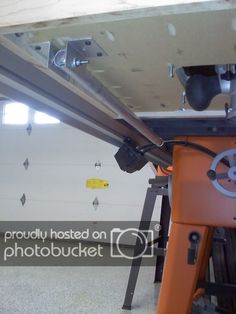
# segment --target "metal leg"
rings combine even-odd
[[[141,219],[139,227],[140,230],[147,230],[149,229],[152,216],[154,208],[157,195],[158,195],[157,190],[155,187],[151,187],[147,189],[146,197],[145,200]],[[123,309],[127,310],[131,310],[132,299],[133,299],[135,289],[139,272],[142,259],[143,258],[138,258],[140,259],[133,259],[129,277],[128,284],[125,297],[124,304],[122,308]],[[139,241],[137,241],[134,251],[134,256],[139,250]]]
[[[166,248],[168,240],[168,235],[170,219],[171,208],[170,207],[169,200],[168,196],[164,195],[163,194],[162,200],[160,221],[161,229],[159,233],[160,238],[158,242],[158,247],[161,248]],[[165,257],[163,256],[157,256],[156,261],[156,268],[154,282],[161,282],[164,264],[164,261]]]

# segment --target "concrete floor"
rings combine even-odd
[[[129,267],[0,267],[0,313],[3,314],[86,314],[136,314],[140,313],[145,314],[155,314],[156,302],[159,289],[159,285],[153,285],[154,271],[154,267],[142,267],[139,278],[133,302],[133,311],[121,311],[129,272]]]

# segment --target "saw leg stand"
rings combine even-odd
[[[161,237],[168,236],[169,223],[170,219],[170,208],[168,198],[168,193],[167,189],[168,179],[167,177],[157,177],[154,179],[150,179],[149,182],[152,185],[147,190],[141,219],[139,227],[139,230],[149,230],[157,195],[163,195],[161,213],[161,219],[160,223],[161,227],[161,230],[159,234],[160,237],[157,242],[159,243],[158,247],[164,249],[166,246],[167,240]],[[122,309],[131,310],[131,307],[135,289],[141,264],[143,258],[133,259],[126,292],[124,303]],[[161,256],[157,256],[156,273],[155,278],[158,278],[158,282],[160,280],[162,273],[162,269],[164,261],[163,251]],[[139,250],[138,243],[137,243],[134,249],[134,257],[136,251]]]

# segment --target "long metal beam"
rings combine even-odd
[[[135,129],[150,141],[157,146],[160,147],[163,145],[163,140],[143,123],[143,121],[116,97],[96,78],[83,66],[81,67],[81,58],[83,58],[83,52],[81,56],[81,49],[77,50],[78,48],[78,44],[81,44],[81,40],[67,42],[66,48],[62,49],[51,55],[50,51],[51,49],[49,47],[49,64],[52,63],[51,68],[58,70],[58,69],[66,75],[74,80],[78,85],[80,90],[89,96],[98,101],[101,106],[105,107],[118,115],[118,117],[124,120]],[[92,44],[92,40],[87,40],[90,47]],[[92,45],[95,45],[94,41]],[[85,61],[87,64],[88,60]],[[78,65],[75,64],[78,62]]]
[[[137,145],[145,145],[151,143],[136,130],[128,125],[124,125],[121,121],[113,119],[110,116],[99,110],[60,83],[53,79],[48,75],[37,67],[21,58],[13,52],[0,44],[0,92],[8,97],[25,103],[37,110],[46,111],[57,117],[62,121],[110,143],[117,146],[121,146],[125,138],[129,138],[134,141]],[[152,153],[147,155],[147,159],[154,162],[159,163],[165,166],[171,164],[171,156],[160,148],[156,148]]]
[[[116,113],[119,117],[123,119],[145,137],[154,144],[160,147],[163,143],[162,139],[156,134],[151,131],[143,122],[141,119],[140,119],[116,97],[101,83],[85,69],[82,71],[77,71],[75,75],[75,73],[69,69],[74,67],[71,65],[72,59],[70,62],[70,68],[68,68],[65,65],[60,69],[70,76],[77,82],[80,89],[86,93],[86,94],[91,96],[104,106],[109,109]],[[62,52],[66,54],[65,50],[61,50]]]

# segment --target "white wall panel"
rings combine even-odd
[[[62,124],[56,125],[36,125],[32,123],[32,132],[29,136],[26,131],[26,126],[0,125],[0,145],[1,149],[0,160],[0,220],[90,220],[94,221],[103,220],[140,220],[141,213],[149,178],[154,176],[149,164],[139,172],[132,174],[125,173],[120,170],[114,158],[117,148],[75,129]],[[98,178],[109,180],[110,185],[108,189],[98,190],[87,189],[85,183],[88,178]],[[157,203],[154,218],[159,220],[160,199]],[[92,203],[96,196],[99,201],[99,207],[95,210]],[[27,157],[29,161],[29,167],[26,171],[22,164]],[[22,207],[20,199],[24,192],[26,196],[26,203]],[[101,170],[96,170],[95,165],[96,160],[101,162]]]

